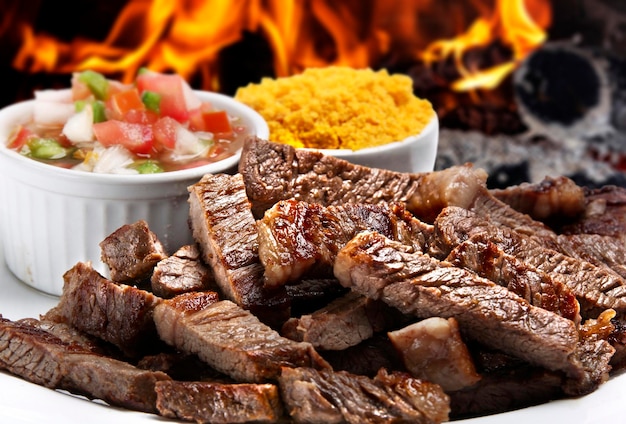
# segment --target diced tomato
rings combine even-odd
[[[158,114],[152,111],[146,110],[138,110],[134,109],[128,111],[122,116],[118,119],[131,123],[136,123],[140,124],[149,125],[154,124],[159,118]]]
[[[93,130],[97,140],[106,147],[117,145],[122,145],[130,151],[136,154],[143,155],[149,155],[153,149],[154,141],[152,127],[148,125],[125,122],[113,120],[93,124]]]
[[[204,122],[205,130],[212,133],[227,134],[232,132],[232,129],[229,118],[226,111],[216,111],[212,112],[208,112],[201,114]]]
[[[142,101],[138,91],[136,88],[133,88],[128,90],[119,92],[111,96],[111,105],[114,111],[119,114],[123,115],[132,110],[145,110],[145,106]]]
[[[147,71],[138,75],[136,81],[136,85],[140,94],[147,90],[161,94],[159,107],[161,115],[171,117],[182,123],[188,121],[189,117],[189,111],[187,110],[184,89],[184,81],[180,75],[174,74],[165,74]]]
[[[154,123],[153,127],[153,131],[155,143],[155,147],[158,152],[164,149],[171,150],[175,148],[177,134],[177,130],[182,125],[177,121],[170,117],[163,117]]]
[[[10,135],[9,140],[7,144],[8,148],[13,149],[18,151],[22,149],[23,146],[27,143],[30,138],[37,135],[33,131],[21,125],[19,125],[15,131]]]

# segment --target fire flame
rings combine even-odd
[[[274,76],[285,76],[297,73],[308,67],[343,65],[359,68],[373,66],[382,59],[389,56],[398,43],[397,36],[425,38],[418,28],[390,16],[393,11],[409,16],[427,12],[434,3],[430,0],[386,0],[366,2],[359,0],[336,1],[330,0],[242,0],[231,2],[216,0],[128,0],[104,40],[91,40],[78,36],[70,41],[62,41],[49,34],[39,33],[27,22],[20,28],[22,43],[11,65],[16,69],[25,72],[67,73],[88,69],[121,76],[122,81],[131,81],[141,66],[158,71],[173,71],[187,78],[201,74],[205,89],[220,91],[216,65],[221,51],[241,40],[244,33],[262,34],[272,51]],[[437,40],[414,52],[414,56],[429,64],[452,56],[462,78],[452,84],[452,88],[460,91],[496,87],[517,65],[523,58],[546,40],[545,30],[551,19],[548,0],[495,0],[495,5],[489,8],[483,5],[490,0],[471,0],[470,4],[481,4],[481,14],[465,31],[453,38]],[[513,53],[510,61],[485,69],[475,69],[464,64],[464,53],[469,49],[487,45],[496,39],[508,46]]]

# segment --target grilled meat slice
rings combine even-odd
[[[382,300],[406,314],[413,314],[420,318],[439,316],[445,318],[453,317],[459,322],[462,332],[471,339],[550,370],[563,371],[572,383],[580,383],[575,392],[589,392],[595,389],[609,372],[607,358],[601,355],[595,357],[597,370],[603,375],[599,380],[588,373],[587,365],[581,363],[581,348],[580,339],[575,323],[556,314],[534,306],[502,287],[469,271],[435,259],[376,233],[362,232],[346,245],[336,258],[334,270],[337,277],[343,285],[371,298]]]
[[[162,300],[147,291],[116,283],[105,278],[92,268],[91,264],[79,262],[64,274],[64,285],[62,294],[57,305],[46,313],[45,317],[55,322],[65,322],[85,333],[99,338],[113,344],[128,356],[135,356],[148,353],[162,347],[157,335],[153,319],[153,309]]]
[[[292,199],[279,202],[266,212],[262,219],[258,221],[259,257],[265,268],[265,287],[277,287],[311,274],[318,277],[332,276],[332,264],[339,249],[358,232],[366,229],[378,231],[390,238],[409,244],[425,244],[432,228],[415,219],[399,204],[383,204],[374,205],[357,203],[325,207],[319,204],[304,202]]]
[[[419,217],[427,216],[433,219],[442,205],[469,206],[478,191],[484,189],[487,177],[484,171],[475,169],[469,164],[431,173],[408,174],[361,166],[315,151],[294,148],[285,144],[275,143],[255,137],[250,137],[245,141],[239,165],[239,171],[243,176],[247,192],[255,217],[259,218],[278,201],[293,198],[311,203],[318,203],[326,206],[353,203],[401,202],[407,204],[407,209]]]
[[[112,405],[145,412],[157,413],[155,385],[157,381],[170,380],[165,373],[142,370],[124,362],[95,353],[77,344],[64,341],[39,327],[34,327],[24,322],[14,322],[0,318],[0,367],[31,382],[53,389],[63,389],[72,393],[84,395],[90,398],[103,400]]]
[[[202,259],[209,265],[223,296],[240,306],[251,311],[260,318],[282,323],[289,317],[289,302],[284,288],[269,290],[263,287],[263,266],[259,260],[258,247],[258,238],[256,222],[252,214],[241,175],[207,174],[198,182],[189,187],[190,221],[193,236],[199,247]]]
[[[227,384],[211,382],[193,382],[163,381],[156,384],[157,402],[157,407],[161,415],[168,418],[177,419],[199,423],[229,424],[240,423],[277,423],[283,418],[283,409],[277,386],[273,384]]]
[[[517,211],[527,214],[534,219],[547,223],[570,221],[581,216],[585,209],[585,190],[568,177],[562,176],[558,177],[546,177],[538,183],[524,183],[502,189],[494,189],[489,191],[493,196],[507,204]]]
[[[201,261],[199,251],[196,245],[188,245],[180,247],[173,255],[158,262],[152,274],[151,280],[151,288],[153,293],[158,296],[164,298],[170,298],[185,292],[207,290],[216,288],[214,278],[210,269]]]
[[[445,260],[456,266],[468,269],[498,284],[507,288],[533,305],[556,313],[577,323],[581,322],[580,306],[575,296],[563,282],[555,280],[545,273],[511,255],[507,254],[491,240],[490,234],[483,232],[473,235],[467,240],[457,245]]]
[[[562,234],[558,236],[559,251],[565,254],[585,261],[600,267],[607,267],[621,276],[626,279],[626,238],[623,234],[619,236],[612,236],[596,234],[574,234],[566,235]]]
[[[138,282],[149,279],[157,262],[167,257],[164,247],[155,234],[150,230],[146,221],[140,220],[132,224],[123,225],[100,242],[101,254],[101,259],[108,267],[110,271],[110,278],[114,281],[124,283]]]
[[[374,333],[388,328],[400,321],[400,317],[396,310],[379,301],[373,301],[350,291],[344,296],[333,301],[323,308],[311,314],[304,315],[298,318],[291,318],[283,325],[281,333],[285,336],[293,340],[309,342],[317,349],[324,350],[342,350],[355,345],[373,336]]]
[[[476,234],[482,233],[502,251],[549,275],[553,280],[563,282],[579,300],[583,318],[594,317],[605,309],[615,309],[621,317],[626,311],[626,283],[618,274],[602,267],[597,267],[587,262],[566,255],[555,250],[544,247],[535,240],[502,226],[494,224],[484,217],[462,208],[448,207],[440,214],[435,223],[436,240],[440,251],[448,253],[458,245]]]
[[[438,385],[413,378],[404,373],[381,370],[374,378],[351,374],[344,371],[319,370],[301,367],[296,369],[284,368],[279,378],[279,385],[286,408],[295,423],[381,423],[400,422],[423,423],[439,423],[447,421],[449,412],[449,398]]]
[[[573,222],[566,222],[561,225],[559,232],[563,234],[594,234],[618,237],[622,237],[626,232],[626,188],[615,186],[605,186],[597,189],[585,189],[585,208],[584,215]]]
[[[389,332],[388,336],[401,357],[408,371],[415,377],[438,384],[448,393],[476,384],[481,378],[477,372],[469,351],[461,336],[456,318],[449,318],[432,317],[414,323],[400,329]]]
[[[217,301],[202,308],[190,307],[182,303],[176,303],[175,299],[165,300],[155,309],[154,317],[160,337],[170,345],[185,353],[195,354],[215,369],[240,382],[263,383],[276,378],[280,371],[280,366],[309,366],[322,368],[329,367],[309,343],[296,342],[281,336],[274,330],[264,324],[248,311],[228,300]]]

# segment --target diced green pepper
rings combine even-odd
[[[141,98],[143,102],[147,109],[156,113],[160,113],[160,108],[161,94],[151,91],[144,91]]]
[[[109,82],[103,74],[91,70],[87,70],[80,73],[79,77],[79,81],[85,83],[91,92],[96,98],[100,100],[106,100],[107,95],[108,91]]]
[[[93,122],[96,123],[103,122],[107,120],[105,109],[106,111],[106,108],[104,102],[99,100],[97,100],[92,103],[93,115]]]
[[[74,103],[74,108],[76,113],[83,111],[87,103],[85,100],[76,100]]]
[[[39,159],[59,159],[64,157],[67,155],[67,151],[57,140],[50,138],[34,138],[28,142],[28,147],[30,150],[30,156]]]
[[[141,174],[150,174],[161,173],[165,171],[157,162],[149,160],[144,161],[140,161],[136,162],[131,166],[135,169]]]

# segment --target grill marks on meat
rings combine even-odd
[[[62,294],[56,307],[49,311],[46,316],[53,321],[66,322],[80,331],[111,343],[127,355],[132,356],[148,352],[160,346],[153,319],[153,309],[162,300],[146,291],[129,286],[117,284],[105,278],[92,268],[91,264],[79,262],[64,274],[64,285]]]
[[[225,384],[210,382],[193,382],[164,381],[156,383],[157,405],[160,414],[165,417],[201,423],[227,424],[236,423],[272,423],[277,422],[283,417],[283,409],[277,386],[273,384]]]
[[[317,203],[325,206],[358,203],[376,204],[383,202],[406,202],[408,210],[427,222],[429,216],[433,220],[441,206],[451,204],[466,207],[472,202],[477,192],[484,189],[487,176],[483,170],[474,169],[470,164],[430,173],[409,174],[361,166],[315,151],[296,149],[291,146],[272,142],[251,136],[245,141],[239,165],[239,172],[243,176],[248,196],[253,206],[254,215],[260,218],[264,212],[278,202],[292,198],[310,203]]]
[[[614,309],[622,316],[626,310],[626,285],[619,275],[603,267],[597,267],[589,263],[566,255],[554,250],[546,248],[535,241],[503,226],[495,225],[487,219],[470,211],[454,207],[444,209],[435,222],[436,239],[439,244],[439,250],[448,253],[458,245],[476,234],[487,234],[490,241],[504,252],[517,258],[523,262],[550,276],[553,280],[563,282],[578,299],[581,305],[581,314],[585,318],[610,308]]]
[[[165,373],[142,370],[124,362],[94,353],[78,344],[64,341],[39,327],[0,318],[0,367],[31,382],[53,389],[63,389],[76,394],[81,394],[91,398],[105,400],[108,404],[139,411],[157,413],[155,385],[158,381],[170,380]]]
[[[577,323],[581,322],[580,306],[575,296],[562,281],[556,281],[547,274],[503,251],[496,244],[492,242],[489,234],[482,231],[456,246],[445,260],[456,266],[468,269],[508,289],[533,305],[556,313]]]
[[[436,423],[447,421],[449,413],[449,398],[438,385],[413,378],[404,373],[380,371],[374,378],[352,374],[342,371],[317,370],[303,367],[294,369],[284,368],[279,378],[279,385],[286,408],[296,423],[387,423],[391,422]]]
[[[259,249],[259,256],[265,270],[265,287],[277,287],[311,274],[319,277],[332,276],[332,264],[337,253],[357,232],[368,229],[379,232],[390,238],[412,245],[420,240],[423,245],[426,236],[420,231],[429,232],[427,228],[414,218],[399,204],[387,205],[351,204],[325,207],[319,204],[298,201],[293,199],[279,202],[266,212],[263,218],[258,221]]]
[[[238,174],[233,176],[224,174],[215,175],[207,174],[200,181],[189,187],[190,221],[193,236],[199,246],[203,259],[211,268],[224,297],[262,317],[269,316],[278,321],[284,321],[288,312],[288,299],[284,289],[270,291],[263,287],[263,267],[259,259],[257,226],[251,211],[242,176]]]
[[[154,310],[155,322],[161,339],[183,352],[194,354],[217,370],[240,382],[262,383],[276,378],[280,371],[280,366],[303,366],[321,368],[329,367],[309,343],[296,342],[281,336],[248,311],[227,300],[214,302],[203,308],[189,308],[184,304],[177,303],[173,300],[165,300]]]
[[[465,269],[455,267],[446,262],[442,262],[420,252],[414,252],[408,247],[376,233],[362,232],[346,245],[337,257],[334,269],[337,277],[343,285],[371,298],[382,300],[406,314],[413,314],[420,318],[439,316],[445,318],[455,317],[468,337],[492,348],[497,349],[548,369],[563,371],[573,381],[586,383],[591,378],[581,364],[577,354],[579,347],[579,337],[576,326],[572,321],[540,308],[534,307],[506,289]],[[603,363],[602,358],[598,358],[597,368],[608,374],[608,364]],[[595,381],[579,390],[588,392],[596,388],[600,381]]]
[[[215,283],[213,275],[211,271],[200,259],[200,253],[196,245],[187,245],[180,248],[171,256],[158,262],[151,276],[151,290],[156,295],[165,298],[170,298],[186,292],[207,290],[214,287]]]

